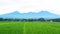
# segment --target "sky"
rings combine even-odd
[[[55,14],[60,15],[60,0],[0,0],[0,15],[13,12],[16,11],[21,12],[19,13],[23,13],[34,12],[47,11],[48,11]]]

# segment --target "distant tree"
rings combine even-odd
[[[43,18],[39,18],[38,21],[45,21],[45,19]]]
[[[5,19],[1,18],[0,17],[0,21],[3,21]]]

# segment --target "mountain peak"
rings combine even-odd
[[[46,11],[42,11],[39,13],[51,13],[47,11]]]
[[[42,14],[46,14],[44,15],[52,14],[53,14],[53,13],[46,11],[42,11],[38,13]]]
[[[27,13],[20,13],[17,11],[13,12],[8,14],[2,15],[0,17],[5,18],[23,18],[21,19],[26,18],[24,19],[31,18],[48,18],[46,19],[52,18],[60,18],[60,16],[49,12],[47,11],[42,11],[38,13],[31,12]],[[56,16],[57,16],[58,17],[56,17]]]
[[[17,11],[13,12],[11,13],[13,14],[21,14]]]

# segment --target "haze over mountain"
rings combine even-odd
[[[60,15],[58,15],[51,13],[47,11],[42,11],[38,13],[31,12],[27,13],[20,13],[17,11],[14,12],[6,14],[0,15],[0,18],[14,18],[12,19],[17,18],[23,19],[24,17],[25,19],[32,18],[34,19],[39,18],[43,18],[47,19],[54,18],[60,18]]]

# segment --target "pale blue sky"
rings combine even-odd
[[[38,12],[44,10],[42,11],[47,11],[60,15],[60,0],[0,0],[0,14],[4,14],[9,13],[15,11],[19,11],[21,13],[34,12]]]

